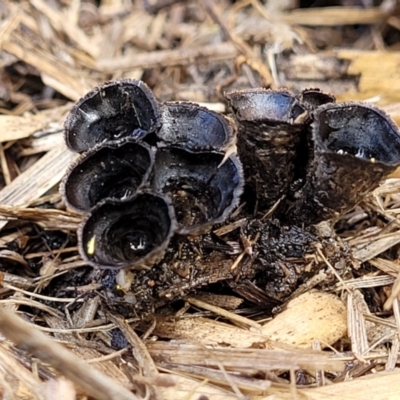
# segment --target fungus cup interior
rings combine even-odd
[[[137,139],[143,138],[146,134],[155,130],[159,125],[159,111],[157,103],[150,89],[142,81],[128,80],[117,80],[100,86],[90,92],[74,106],[67,119],[65,126],[65,136],[68,147],[75,151],[80,152],[88,150],[101,143],[119,140],[126,137]]]
[[[105,145],[85,155],[70,171],[63,183],[63,190],[66,201],[69,206],[79,211],[88,211],[92,208],[99,202],[107,198],[120,199],[131,197],[147,179],[153,162],[153,154],[148,146],[144,144],[131,143],[130,141],[118,146],[114,145]]]
[[[149,193],[140,193],[130,199],[122,201],[115,201],[107,200],[97,206],[83,224],[79,232],[80,248],[83,258],[89,261],[96,266],[113,268],[134,267],[143,267],[150,266],[159,261],[163,256],[176,227],[176,223],[173,208],[168,200],[164,197]]]
[[[200,231],[205,227],[223,221],[238,203],[243,187],[243,174],[240,162],[235,156],[231,156],[221,164],[224,158],[223,154],[210,152],[198,153],[192,153],[181,149],[171,148],[169,149],[162,149],[157,152],[151,186],[155,191],[167,194],[171,199],[174,205],[177,218],[180,225],[179,232],[185,234],[192,234]]]
[[[180,147],[192,151],[202,151],[211,150],[222,151],[234,138],[233,128],[226,118],[218,114],[198,105],[190,103],[169,102],[164,104],[161,110],[161,127],[157,134],[160,139],[175,146]]]
[[[318,89],[306,89],[301,93],[300,97],[300,101],[303,107],[309,110],[313,110],[322,105],[329,103],[334,103],[336,98],[332,95],[323,92]]]
[[[294,123],[305,113],[305,109],[300,105],[296,97],[285,91],[276,91],[261,89],[248,90],[233,92],[226,95],[231,107],[233,110],[238,121],[258,121],[275,123],[279,122],[284,123]]]
[[[325,151],[335,152],[339,154],[349,154],[359,158],[390,165],[398,164],[400,160],[400,139],[399,132],[395,125],[391,122],[385,114],[369,105],[363,105],[347,103],[345,104],[330,104],[322,107],[315,112],[315,121],[313,126],[314,138],[317,144],[320,144]]]

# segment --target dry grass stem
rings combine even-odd
[[[25,350],[33,354],[41,360],[49,364],[63,375],[83,388],[89,394],[99,399],[107,400],[111,398],[117,398],[123,400],[137,400],[138,398],[125,388],[119,385],[113,380],[88,366],[87,364],[57,343],[49,340],[45,335],[41,333],[31,325],[23,321],[14,314],[0,307],[0,329],[3,334],[18,346],[22,346]]]

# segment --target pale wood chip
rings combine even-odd
[[[71,381],[69,381],[63,378],[59,378],[57,379],[53,379],[46,382],[44,389],[44,393],[46,400],[51,400],[55,399],[60,400],[76,400],[76,391]]]
[[[271,340],[288,344],[301,348],[312,348],[314,340],[318,340],[322,345],[327,344],[331,345],[341,338],[345,336],[347,330],[346,315],[346,308],[342,301],[336,296],[328,293],[317,291],[311,291],[297,297],[288,303],[286,308],[271,321],[266,323],[262,328],[262,333]]]
[[[229,345],[233,347],[240,347],[244,348],[256,345],[265,345],[270,340],[264,335],[236,327],[225,323],[203,318],[184,318],[180,319],[158,319],[154,334],[167,338],[185,340],[192,340],[199,343],[206,344],[222,344]]]
[[[14,180],[11,184],[3,188],[0,192],[0,204],[16,206],[19,205],[25,205],[38,198],[44,194],[61,180],[68,166],[76,155],[68,150],[64,144],[63,144],[50,151],[37,162]],[[4,227],[6,223],[5,221],[0,221],[0,228]]]
[[[24,116],[0,115],[0,142],[6,142],[26,138],[41,130],[45,129],[49,124],[50,122],[60,120],[71,107],[71,105],[64,106],[43,111],[34,115],[29,114]]]
[[[349,397],[353,400],[363,400],[367,399],[380,400],[398,400],[400,389],[400,371],[390,373],[383,372],[372,374],[348,381],[322,387],[306,389],[298,389],[299,399],[316,400],[349,399]],[[293,400],[292,394],[280,392],[275,399],[284,400]],[[261,398],[256,398],[253,400],[261,400]]]
[[[198,380],[182,376],[172,375],[171,377],[175,384],[173,387],[167,388],[161,388],[160,390],[165,400],[198,400],[202,399],[223,400],[237,400],[237,396],[233,393],[215,386],[208,384],[207,380]]]

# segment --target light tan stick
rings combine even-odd
[[[99,400],[119,399],[120,400],[138,400],[138,397],[112,379],[88,364],[76,356],[59,344],[49,339],[49,337],[40,332],[32,325],[25,322],[13,313],[0,306],[0,330],[6,338],[13,341],[16,345],[32,354],[44,362],[49,364],[64,376],[84,389],[87,394]]]

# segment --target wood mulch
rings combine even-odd
[[[400,222],[400,170],[396,172],[358,206],[335,223],[331,245],[346,250],[347,260],[334,260],[318,245],[308,261],[320,268],[281,304],[264,308],[245,301],[235,292],[213,286],[186,292],[184,298],[159,308],[155,314],[122,316],[102,293],[106,275],[87,266],[78,255],[75,232],[82,216],[66,209],[57,187],[75,155],[64,146],[63,123],[72,105],[96,85],[111,79],[130,78],[145,80],[160,101],[181,100],[196,102],[222,113],[229,112],[222,92],[251,87],[287,88],[296,94],[305,88],[319,88],[335,95],[338,101],[369,101],[383,109],[400,125],[400,9],[396,1],[338,0],[303,1],[217,0],[192,1],[166,0],[44,0],[16,1],[4,0],[0,6],[0,333],[0,393],[4,399],[169,399],[173,400],[238,399],[398,399],[400,391],[399,349],[400,345]],[[110,285],[116,285],[115,276],[109,276]]]

